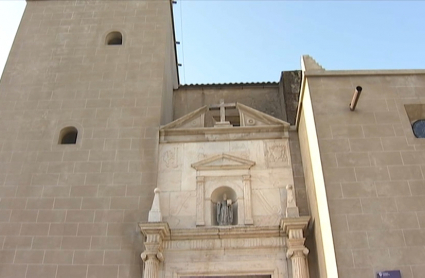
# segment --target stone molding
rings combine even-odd
[[[164,249],[169,250],[200,250],[229,249],[246,249],[269,248],[276,248],[274,247],[282,248],[286,247],[285,239],[281,237],[270,237],[266,238],[238,238],[216,239],[183,240],[172,240],[164,242]]]
[[[150,256],[156,257],[159,261],[163,260],[162,249],[173,250],[205,250],[227,248],[243,249],[252,248],[262,248],[277,247],[286,248],[286,243],[282,231],[279,227],[275,226],[255,227],[251,226],[243,227],[228,226],[220,228],[174,229],[170,230],[167,223],[140,223],[141,232],[146,236],[146,249],[142,254],[142,259],[145,260]]]
[[[271,125],[269,126],[256,126],[248,127],[220,128],[216,127],[198,128],[165,129],[160,129],[160,143],[170,143],[193,142],[207,142],[220,141],[243,140],[281,139],[289,137],[288,128],[281,125]]]
[[[205,227],[198,227],[195,229],[172,229],[171,232],[170,237],[165,239],[178,240],[191,240],[214,239],[226,239],[249,238],[262,238],[279,237],[283,236],[282,229],[276,226],[224,226],[219,228],[217,227],[213,227],[209,228]]]
[[[282,218],[280,226],[281,228],[283,233],[288,236],[290,235],[290,231],[295,229],[299,230],[300,229],[305,232],[308,226],[310,220],[310,216],[304,216],[300,217]]]
[[[249,169],[255,165],[255,162],[242,158],[227,154],[223,153],[200,161],[192,164],[191,167],[197,170],[197,171],[202,170],[228,170],[245,169]],[[228,160],[229,161],[238,164],[226,164],[224,160]],[[212,164],[217,161],[223,163],[219,164]]]
[[[200,128],[205,126],[204,120],[205,114],[208,110],[208,108],[206,105],[202,107],[168,124],[161,127],[161,130],[176,129],[177,129]]]
[[[213,228],[179,229],[175,229],[171,230],[170,238],[164,243],[164,249],[171,250],[207,250],[227,248],[234,249],[270,248],[275,247],[285,248],[286,244],[285,239],[282,235],[281,229],[275,226],[259,227],[254,227],[250,226],[244,227],[233,227]]]

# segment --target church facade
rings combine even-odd
[[[30,0],[26,9],[0,83],[0,277],[198,278],[203,277],[286,278],[422,277],[425,270],[425,143],[425,70],[355,71],[327,71],[308,55],[301,58],[301,70],[282,72],[280,82],[188,85],[179,85],[171,3],[167,1],[44,1]],[[354,93],[359,96],[355,107],[349,105]]]

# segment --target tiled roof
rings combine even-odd
[[[183,88],[204,87],[211,87],[230,86],[275,86],[279,84],[278,82],[242,82],[238,83],[217,83],[197,84],[181,84],[178,89]]]

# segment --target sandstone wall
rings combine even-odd
[[[422,277],[425,270],[425,179],[425,155],[424,151],[425,139],[415,139],[404,104],[422,104],[425,96],[425,77],[423,73],[375,73],[371,71],[369,75],[341,74],[337,76],[324,75],[307,77],[311,95],[328,200],[338,268],[339,277],[375,277],[377,271],[399,269],[404,277]],[[355,111],[351,112],[348,107],[355,87],[359,85],[364,88]]]
[[[173,53],[171,14],[170,3],[166,1],[28,1],[27,6],[0,84],[0,222],[1,263],[0,277],[141,277],[140,254],[142,243],[137,221],[147,220],[147,213],[151,205],[157,174],[158,129],[161,119],[161,103],[168,103],[172,93],[170,83],[176,80],[174,60],[166,55]],[[67,126],[75,126],[78,130],[77,145],[58,145],[59,130]],[[111,30],[123,33],[123,45],[105,45],[105,37]]]

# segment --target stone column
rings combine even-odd
[[[307,257],[309,250],[304,246],[305,239],[303,234],[303,230],[305,230],[311,217],[297,217],[295,218],[286,218],[282,219],[281,226],[284,232],[287,237],[287,255],[288,259],[291,259],[292,269],[292,278],[309,278],[309,270],[307,262]]]
[[[167,223],[161,222],[150,222],[139,224],[141,231],[145,237],[145,251],[140,255],[145,264],[143,278],[159,278],[159,265],[164,259],[162,251],[163,249],[163,240],[170,237],[170,230]]]

